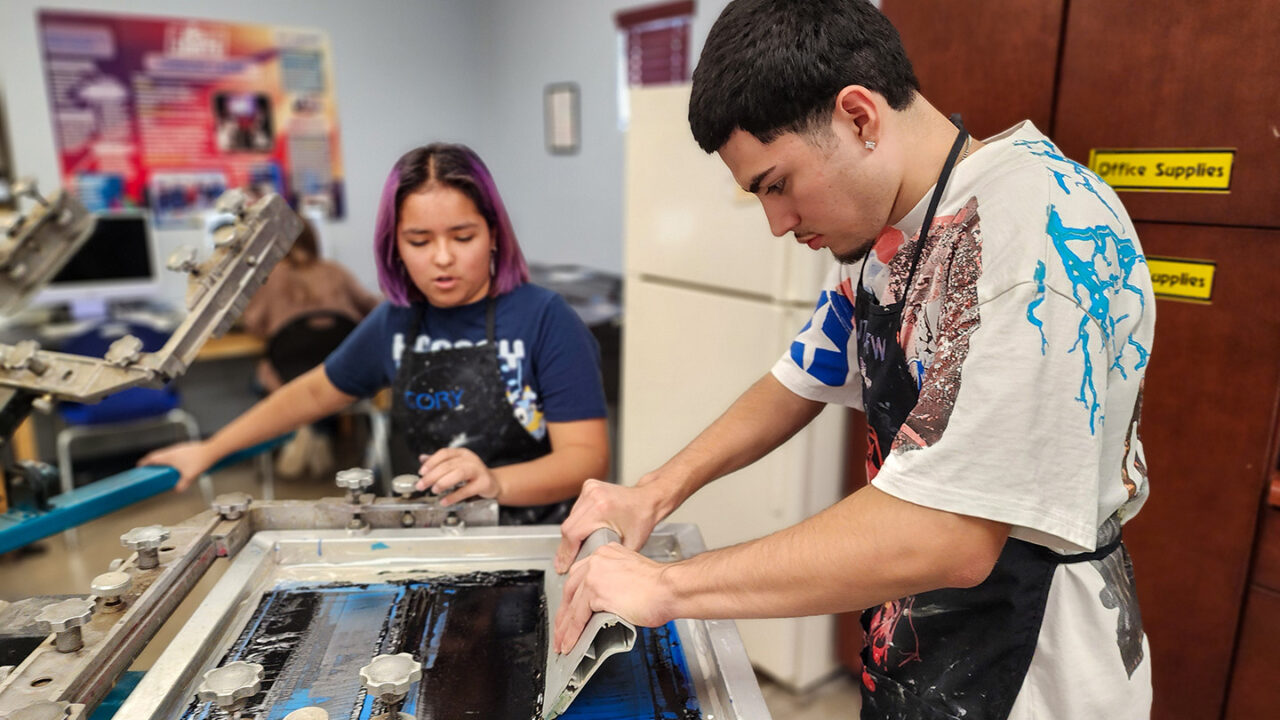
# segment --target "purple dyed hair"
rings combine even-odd
[[[490,297],[507,293],[529,280],[528,269],[503,202],[488,168],[470,148],[459,144],[434,143],[408,152],[397,161],[386,179],[379,203],[375,226],[375,250],[380,288],[393,304],[403,306],[427,300],[410,277],[399,255],[396,239],[400,208],[406,196],[435,183],[457,189],[469,198],[486,221],[496,246],[495,271],[490,283]]]

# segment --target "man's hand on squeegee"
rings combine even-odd
[[[572,650],[592,614],[601,611],[613,613],[636,626],[655,627],[672,620],[673,596],[663,579],[667,565],[656,562],[615,542],[596,549],[591,555],[573,564],[566,579],[563,598],[555,620],[553,648],[563,654]]]
[[[656,486],[643,484],[643,480],[636,487],[627,487],[594,480],[587,480],[569,516],[561,525],[562,538],[555,557],[555,571],[561,574],[567,572],[575,560],[582,544],[591,533],[602,527],[610,528],[618,535],[624,547],[637,551],[642,548],[656,524],[667,514],[660,509],[662,498]]]

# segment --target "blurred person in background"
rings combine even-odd
[[[272,271],[263,285],[253,296],[241,318],[245,331],[266,341],[294,321],[315,311],[331,311],[342,315],[357,323],[364,319],[383,299],[371,293],[341,264],[322,257],[314,225],[304,218],[302,231],[285,257]],[[333,458],[330,437],[333,423],[317,423],[300,427],[294,438],[281,449],[276,465],[277,471],[286,476],[295,476],[307,469],[317,475],[332,470]],[[270,360],[264,357],[258,362],[255,381],[265,395],[277,390],[284,384]]]

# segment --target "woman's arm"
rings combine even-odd
[[[610,459],[606,420],[602,418],[572,422],[548,423],[548,432],[552,448],[549,454],[531,461],[505,466],[494,470],[500,489],[498,499],[501,504],[512,506],[541,505],[576,497],[585,481],[594,478],[599,479],[607,476]]]
[[[234,452],[260,443],[332,414],[352,403],[357,399],[340,391],[328,378],[323,366],[318,366],[285,385],[252,407],[205,441],[179,444],[154,451],[139,461],[139,465],[170,465],[181,473],[177,488],[181,492],[218,460]]]
[[[438,494],[449,490],[461,483],[467,483],[444,498],[442,504],[449,505],[473,496],[496,498],[501,505],[514,506],[543,505],[576,497],[586,479],[605,477],[610,459],[606,420],[599,418],[569,422],[547,423],[551,452],[537,459],[492,469],[487,468],[474,453],[464,448],[442,449],[426,458],[420,471],[422,479],[418,487]]]

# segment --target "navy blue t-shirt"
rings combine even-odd
[[[599,347],[589,330],[561,296],[547,289],[526,283],[498,298],[495,322],[495,336],[506,396],[516,418],[536,440],[546,437],[546,422],[565,422],[606,417],[606,406],[601,377]],[[485,321],[488,298],[471,304],[452,308],[427,307],[422,326],[411,343],[404,338],[418,307],[399,307],[385,301],[374,310],[323,363],[329,380],[342,392],[359,397],[370,397],[394,381],[402,352],[409,346],[419,353],[487,344]]]

